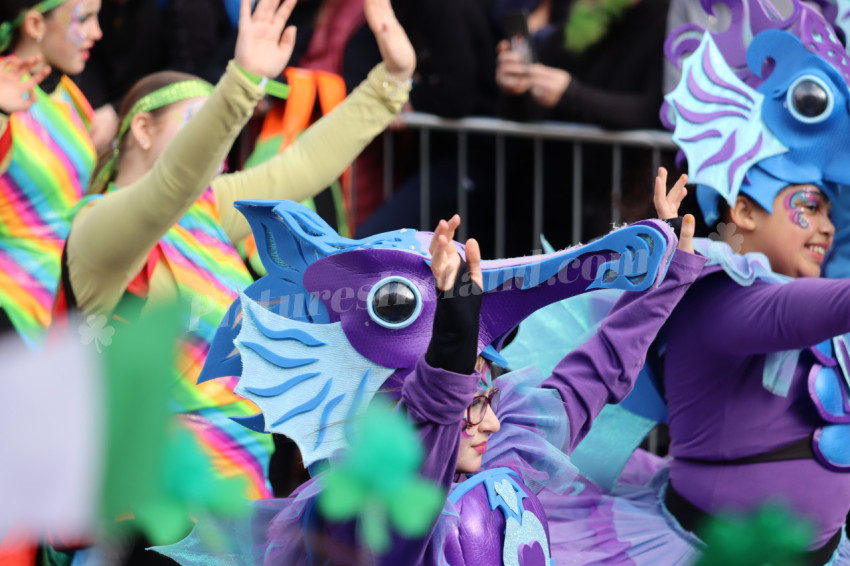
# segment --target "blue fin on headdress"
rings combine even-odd
[[[343,251],[371,246],[392,249],[409,249],[420,245],[415,236],[416,230],[398,230],[358,240],[353,240],[340,235],[320,217],[302,205],[288,201],[257,199],[239,200],[235,205],[246,217],[255,236],[259,254],[268,273],[244,290],[244,294],[266,308],[298,321],[326,324],[330,321],[325,305],[303,287],[302,277],[307,268],[317,260]],[[198,383],[225,376],[238,376],[243,372],[238,350],[232,344],[240,330],[242,307],[238,298],[229,309],[215,335]]]
[[[508,360],[501,355],[495,348],[492,344],[490,344],[484,348],[484,350],[480,354],[481,356],[490,361],[495,363],[504,368],[508,368],[509,366]]]
[[[749,168],[759,161],[788,151],[787,147],[764,125],[761,112],[764,97],[737,78],[725,61],[710,35],[706,33],[695,53],[684,61],[682,79],[674,90],[665,97],[674,114],[675,128],[673,139],[683,150],[688,160],[690,181],[713,189],[731,204],[735,201]]]
[[[265,419],[266,431],[285,435],[294,440],[300,449],[305,466],[329,457],[338,449],[345,447],[353,421],[368,404],[381,385],[394,370],[373,363],[358,353],[346,338],[340,324],[311,324],[284,317],[267,310],[243,294],[241,300],[243,311],[241,330],[236,340],[244,367],[243,375],[234,391],[258,405]]]

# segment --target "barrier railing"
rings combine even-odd
[[[492,118],[474,117],[459,119],[446,119],[425,113],[412,112],[401,115],[407,129],[418,130],[419,142],[419,173],[421,186],[419,207],[420,229],[433,229],[430,225],[430,132],[435,131],[455,132],[457,136],[457,211],[464,218],[467,212],[467,193],[464,182],[467,175],[467,136],[471,134],[492,135],[495,139],[495,191],[494,246],[497,257],[504,257],[506,217],[505,154],[505,139],[512,137],[533,139],[533,248],[540,249],[540,235],[543,229],[544,197],[544,172],[543,142],[552,140],[572,142],[572,242],[580,242],[583,228],[582,209],[582,160],[584,144],[602,144],[611,146],[612,156],[611,185],[612,191],[611,222],[621,222],[621,215],[616,203],[623,193],[622,151],[625,146],[651,150],[652,170],[648,172],[650,180],[661,163],[662,152],[677,150],[670,132],[651,130],[613,132],[591,125],[554,122],[521,123]],[[390,130],[384,134],[384,198],[389,199],[393,192],[394,154],[394,133]],[[463,223],[457,238],[462,241],[467,237]]]

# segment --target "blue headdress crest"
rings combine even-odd
[[[376,395],[397,396],[406,376],[412,371],[429,345],[437,297],[429,262],[432,233],[402,229],[355,241],[342,237],[312,211],[294,202],[253,200],[236,203],[250,223],[268,274],[244,290],[221,324],[209,352],[200,381],[231,375],[240,376],[235,392],[255,402],[262,414],[238,421],[251,429],[287,435],[297,443],[306,466],[325,459],[346,445],[352,434],[352,423]],[[558,300],[597,289],[644,290],[661,282],[676,245],[669,227],[658,221],[647,221],[618,230],[594,242],[550,254],[482,262],[483,292],[477,351],[492,359],[501,359],[497,351],[506,335],[536,309]],[[463,255],[466,249],[457,242],[458,251]]]
[[[730,10],[732,21],[723,32],[708,32],[690,23],[673,33],[666,43],[667,56],[682,67],[682,77],[676,88],[666,96],[661,118],[674,130],[674,137],[688,160],[690,180],[699,186],[697,195],[707,223],[715,222],[719,197],[732,204],[740,192],[746,194],[770,212],[775,194],[789,184],[810,183],[818,185],[833,199],[838,184],[850,184],[850,168],[845,167],[850,154],[850,90],[850,59],[827,20],[813,8],[794,0],[792,15],[783,19],[775,8],[760,0],[721,0]],[[711,14],[712,1],[702,0],[703,8]]]

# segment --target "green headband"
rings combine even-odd
[[[132,119],[140,113],[153,111],[171,104],[192,98],[209,96],[212,92],[214,87],[205,81],[192,79],[168,85],[148,94],[136,101],[122,121],[116,139],[113,143],[113,153],[109,160],[99,172],[92,185],[90,192],[95,193],[101,193],[112,179],[117,164],[120,144],[130,127]]]
[[[152,111],[186,99],[209,96],[215,87],[204,81],[192,79],[171,84],[161,88],[147,95],[136,101],[122,121],[118,133],[116,143],[120,144],[124,136],[129,129],[132,119],[140,113]]]
[[[21,26],[27,14],[33,10],[41,14],[43,14],[57,7],[68,0],[44,0],[34,6],[23,11],[13,20],[0,23],[0,52],[5,51],[9,46],[11,42],[14,30]]]

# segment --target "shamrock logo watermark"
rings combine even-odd
[[[734,253],[740,253],[743,246],[744,236],[737,232],[737,228],[735,224],[731,222],[727,223],[719,222],[716,227],[716,231],[709,234],[708,238],[713,241],[724,242],[728,244]]]
[[[85,322],[77,328],[81,336],[81,344],[88,345],[93,342],[98,352],[101,353],[100,345],[107,346],[111,345],[115,329],[109,324],[106,316],[101,314],[97,315],[92,314],[87,317]]]

